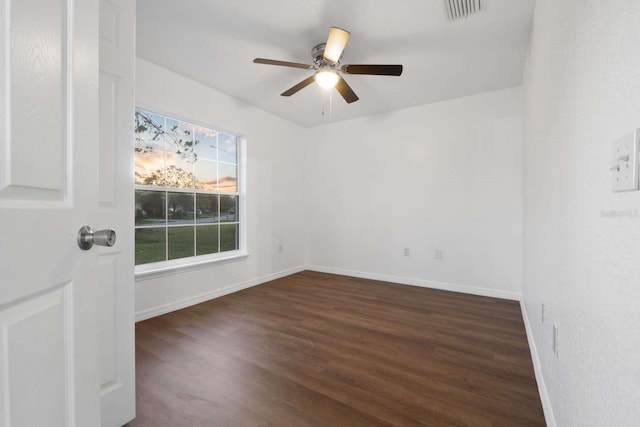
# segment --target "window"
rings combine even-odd
[[[241,194],[239,186],[239,171],[242,166],[239,161],[240,137],[208,127],[138,108],[135,113],[135,264],[139,266],[155,263],[151,266],[137,267],[137,271],[148,271],[150,267],[156,268],[189,265],[196,261],[214,260],[236,254],[243,250],[240,237],[244,233],[241,217]]]

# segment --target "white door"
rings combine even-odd
[[[99,0],[0,0],[0,426],[97,426],[101,424],[101,386],[104,382],[103,363],[104,342],[103,307],[105,275],[118,269],[118,256],[107,256],[113,248],[130,256],[130,230],[118,230],[122,223],[116,220],[131,213],[112,210],[112,215],[105,214],[99,195],[105,185],[99,185],[97,172],[104,161],[99,143],[99,87],[98,54]],[[76,240],[78,230],[83,224],[98,229],[115,227],[120,236],[114,248],[94,247],[88,251],[79,250]],[[115,342],[110,352],[122,352]]]
[[[110,248],[100,248],[98,255],[99,286],[98,291],[98,308],[100,328],[101,393],[102,427],[118,427],[134,418],[135,409],[134,342],[134,274],[133,233],[134,226],[133,167],[135,32],[135,0],[100,0],[99,114],[98,197],[98,223],[105,224],[119,232],[117,244]]]

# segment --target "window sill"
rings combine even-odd
[[[249,252],[236,251],[227,255],[197,260],[183,261],[168,265],[172,261],[160,263],[160,265],[149,264],[145,265],[137,266],[135,270],[135,281],[142,281],[165,276],[169,276],[210,267],[216,264],[222,264],[236,260],[248,258]]]

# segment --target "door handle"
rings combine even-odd
[[[107,229],[95,231],[89,226],[82,226],[79,231],[77,237],[78,246],[83,250],[88,250],[92,248],[94,244],[100,246],[113,247],[116,241],[116,232],[112,229]]]

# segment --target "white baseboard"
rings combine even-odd
[[[553,410],[546,386],[544,379],[535,341],[533,338],[533,334],[529,319],[524,302],[520,302],[527,337],[534,369],[537,384],[545,418],[548,427],[555,427],[557,426],[553,412]]]
[[[520,300],[519,293],[440,282],[430,281],[419,279],[365,272],[314,265],[307,265],[293,268],[268,275],[244,282],[231,285],[187,298],[143,310],[136,313],[136,322],[144,320],[184,308],[273,280],[306,270],[335,274],[382,281],[451,291],[512,300]]]
[[[307,265],[305,269],[313,271],[354,277],[375,280],[407,285],[437,289],[490,297],[519,301],[521,297],[520,293],[508,291],[485,288],[442,282],[432,281],[421,279],[366,272],[315,265]]]
[[[305,266],[301,266],[285,270],[271,274],[247,281],[227,286],[223,288],[217,289],[176,301],[143,310],[136,313],[135,320],[137,322],[161,315],[184,308],[248,288],[273,280],[297,273],[305,270]]]

